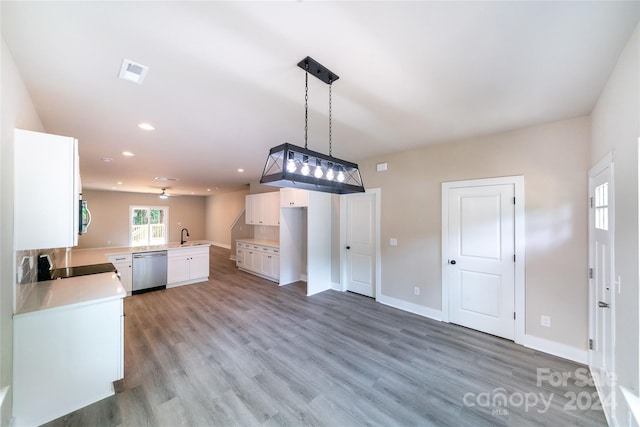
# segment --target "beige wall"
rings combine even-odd
[[[42,124],[15,64],[14,60],[4,41],[0,37],[1,51],[1,84],[1,125],[0,174],[1,178],[0,191],[0,375],[0,390],[12,386],[12,371],[13,367],[12,358],[12,316],[17,294],[19,290],[15,282],[14,266],[13,225],[14,194],[13,190],[14,180],[13,157],[13,131],[15,127],[36,131],[44,131]],[[10,388],[9,392],[0,410],[0,426],[8,426],[11,415],[12,392]]]
[[[250,193],[248,187],[246,190],[209,196],[206,198],[206,239],[210,241],[215,245],[229,248],[236,244],[231,241],[231,227],[237,218],[245,208],[245,196]],[[252,227],[245,224],[240,224],[240,226],[247,227]],[[247,233],[241,233],[244,238]],[[244,221],[244,215],[241,220]]]
[[[593,166],[609,152],[613,152],[615,193],[615,275],[620,277],[620,292],[615,296],[616,316],[616,339],[615,358],[616,376],[620,385],[632,390],[638,395],[640,388],[639,362],[640,358],[639,280],[638,215],[638,139],[640,135],[640,25],[635,31],[621,55],[615,68],[592,113],[592,138],[590,162]],[[619,404],[617,408],[617,420],[622,423],[627,419],[627,405]]]
[[[190,234],[189,240],[202,240],[206,238],[205,225],[206,197],[202,196],[179,196],[160,199],[157,194],[151,194],[90,190],[83,190],[83,199],[87,200],[88,206],[92,216],[92,221],[87,233],[79,237],[78,248],[116,247],[129,245],[129,209],[130,205],[155,206],[169,206],[169,242],[175,242],[180,241],[180,232],[183,227],[188,229]]]
[[[586,349],[587,335],[587,198],[590,128],[588,116],[528,128],[369,159],[360,163],[366,188],[381,188],[381,241],[382,293],[387,296],[441,311],[441,182],[505,176],[523,175],[525,179],[526,239],[526,333],[535,336],[582,349]],[[543,314],[552,317],[552,327],[540,327],[540,318]],[[388,162],[388,172],[375,172],[378,162]],[[398,238],[398,247],[389,246],[389,238]],[[414,286],[422,287],[421,296],[413,295]]]

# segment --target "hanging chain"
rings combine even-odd
[[[330,81],[329,84],[329,156],[332,156],[332,81]]]
[[[304,136],[305,142],[305,149],[307,149],[308,141],[308,75],[309,65],[310,64],[306,63],[305,68],[305,138]]]

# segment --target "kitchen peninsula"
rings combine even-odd
[[[134,254],[162,251],[167,251],[167,288],[197,283],[208,280],[209,272],[209,249],[211,242],[203,240],[196,240],[182,244],[178,243],[171,243],[164,245],[129,247],[115,247],[84,249],[73,249],[67,255],[65,267],[69,267],[110,262],[115,266],[127,295],[132,295],[132,283],[133,277],[132,270]]]

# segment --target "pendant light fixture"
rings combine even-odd
[[[265,165],[260,183],[275,186],[297,188],[339,194],[359,193],[365,191],[360,172],[356,163],[332,157],[332,85],[339,77],[310,57],[306,57],[296,65],[305,70],[305,143],[304,148],[286,142],[271,149]],[[308,77],[310,73],[329,85],[329,154],[327,155],[308,149]]]

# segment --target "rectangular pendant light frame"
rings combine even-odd
[[[365,191],[359,169],[357,164],[320,153],[287,143],[284,143],[271,149],[265,165],[260,183],[274,186],[295,188],[339,194],[361,193]],[[316,175],[316,170],[319,166],[322,173],[321,177]]]
[[[332,156],[313,151],[306,148],[306,133],[305,136],[305,148],[286,143],[271,148],[260,180],[261,184],[302,189],[339,194],[361,193],[365,191],[360,172],[356,163],[336,158]],[[329,85],[340,78],[318,62],[308,56],[297,64],[302,69]]]

